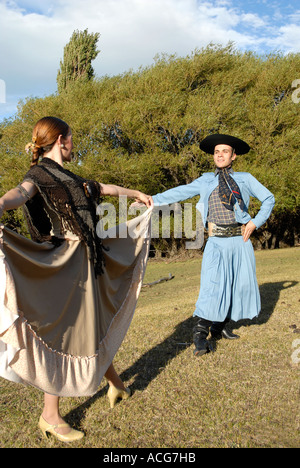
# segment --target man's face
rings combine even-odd
[[[214,154],[213,156],[216,167],[221,168],[219,169],[225,168],[231,165],[232,161],[236,158],[236,155],[232,147],[228,145],[222,144],[218,145],[216,145],[214,150]]]

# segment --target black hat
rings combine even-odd
[[[249,152],[250,148],[248,144],[239,138],[228,135],[220,134],[213,134],[208,136],[203,140],[201,141],[200,145],[200,149],[210,154],[214,154],[214,149],[216,145],[223,144],[228,145],[235,149],[235,154],[240,155],[245,154]]]

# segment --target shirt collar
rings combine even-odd
[[[220,173],[221,169],[220,168],[216,168],[214,172],[215,177],[216,176]],[[231,166],[228,170],[229,175],[230,174],[233,174],[234,172]]]

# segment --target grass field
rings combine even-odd
[[[192,315],[199,288],[201,257],[180,261],[149,261],[144,283],[149,283],[172,274],[172,280],[143,288],[132,324],[114,362],[125,383],[132,388],[133,395],[129,400],[118,403],[114,409],[110,409],[106,395],[107,387],[104,380],[97,394],[90,398],[66,398],[61,400],[62,413],[68,422],[86,433],[86,438],[72,445],[63,444],[53,438],[43,439],[37,425],[43,402],[42,393],[30,387],[25,387],[0,379],[0,448],[44,448],[49,447],[112,448],[288,448],[300,446],[299,425],[300,315],[300,248],[256,252],[257,274],[262,300],[262,311],[258,319],[230,324],[241,337],[236,341],[219,340],[216,352],[194,359],[191,333],[193,322]]]

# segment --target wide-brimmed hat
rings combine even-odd
[[[250,149],[250,147],[247,143],[240,139],[236,137],[228,135],[222,134],[213,134],[206,137],[205,139],[201,141],[200,145],[200,149],[210,154],[214,154],[214,149],[216,145],[223,144],[228,145],[235,149],[235,154],[240,155],[248,153]]]

